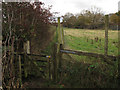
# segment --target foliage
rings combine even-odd
[[[81,28],[81,29],[85,28],[94,29],[98,29],[103,28],[104,24],[103,17],[104,16],[101,10],[102,9],[100,9],[96,7],[92,7],[91,10],[83,10],[80,14],[74,15],[72,13],[68,13],[64,15],[64,23],[63,24],[64,26],[70,28],[68,27],[77,28]]]
[[[38,38],[40,38],[43,36],[45,31],[44,31],[45,29],[47,33],[48,31],[50,20],[51,15],[52,15],[49,10],[51,9],[49,8],[50,9],[46,9],[42,8],[42,4],[44,3],[39,2],[30,4],[30,2],[26,2],[22,3],[18,2],[14,3],[10,2],[12,3],[8,2],[10,3],[3,3],[3,9],[2,7],[3,11],[3,40],[4,42],[7,37],[5,36],[10,36],[10,30],[11,28],[11,33],[14,37],[15,35],[16,40],[22,39],[24,41],[29,40],[31,37],[38,36],[37,34],[39,34],[39,36],[42,36]]]
[[[112,87],[110,88],[115,88],[119,87],[117,85],[117,77],[116,77],[118,74],[117,67],[108,65],[104,63],[100,62],[97,61],[92,63],[92,64],[81,62],[81,59],[83,58],[78,58],[79,61],[75,61],[71,59],[66,58],[68,59],[66,60],[64,60],[64,64],[63,65],[64,69],[62,70],[63,74],[62,78],[64,78],[62,82],[61,83],[62,85],[63,83],[66,88],[70,87],[68,88],[105,88]],[[85,60],[93,60],[88,57],[87,56]],[[113,70],[114,67],[114,71],[111,71]],[[96,57],[95,60],[97,59],[98,60]],[[65,58],[64,56],[63,58]],[[110,69],[112,68],[112,70]]]
[[[2,25],[3,25],[2,29],[3,53],[3,60],[2,58],[3,64],[3,88],[9,87],[8,88],[12,87],[15,88],[19,87],[19,78],[16,77],[15,70],[16,69],[14,65],[16,64],[14,62],[19,58],[15,56],[14,57],[14,52],[24,52],[23,45],[27,40],[31,40],[33,38],[47,38],[51,37],[49,35],[45,36],[45,35],[49,33],[50,19],[50,18],[52,15],[52,13],[50,13],[50,7],[47,9],[42,6],[45,5],[41,2],[33,2],[35,3],[27,2],[3,2],[2,5],[2,12],[3,20]]]
[[[64,23],[63,21],[63,26],[65,27],[72,28],[87,29],[104,29],[105,24],[104,20],[105,21],[104,15],[100,8],[95,7],[91,7],[91,9],[87,10],[80,11],[82,12],[80,13],[75,15],[71,13],[66,13],[63,17]],[[110,18],[109,22],[110,26],[109,24],[110,27],[108,28],[112,29],[117,30],[117,26],[120,18],[118,16],[119,13],[115,13],[113,14],[109,14],[109,18]]]
[[[111,29],[115,29],[120,28],[116,25],[120,25],[117,23],[120,22],[120,18],[119,13],[114,13],[116,14],[112,14],[111,13],[110,18],[109,22],[110,20],[110,25],[109,25]]]

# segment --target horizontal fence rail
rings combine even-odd
[[[33,54],[28,54],[26,55],[32,56],[36,56],[49,58],[51,57],[47,55],[43,55]]]
[[[26,55],[31,56],[37,56],[42,57],[51,58],[51,56],[46,55],[34,54],[28,54],[26,53]],[[20,55],[24,55],[25,53],[18,53],[14,52],[14,55],[17,55],[15,54]]]
[[[38,62],[49,62],[46,60],[37,60],[31,59]]]
[[[84,51],[78,51],[65,49],[63,50],[59,50],[63,53],[66,53],[79,55],[80,57],[81,55],[88,56],[95,57],[99,58],[97,57],[102,58],[106,58],[106,57],[115,61],[117,60],[117,56],[111,55],[106,55],[106,56],[102,54],[96,53],[92,53]]]

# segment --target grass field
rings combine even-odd
[[[64,29],[65,41],[66,46],[65,48],[76,50],[79,50],[92,52],[99,53],[104,53],[104,49],[105,37],[105,31],[103,30],[94,30],[78,29],[70,29],[66,28]],[[108,54],[113,55],[118,55],[118,31],[115,31],[109,30],[108,35]]]

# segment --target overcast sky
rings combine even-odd
[[[74,14],[82,12],[80,11],[84,9],[89,9],[92,7],[90,6],[95,6],[101,8],[101,9],[105,14],[114,13],[118,11],[118,3],[120,0],[39,0],[45,3],[45,6],[51,5],[53,6],[51,10],[51,12],[60,12],[59,16],[60,15],[63,15],[68,12],[70,12]]]

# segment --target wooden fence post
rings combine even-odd
[[[19,54],[19,83],[21,88],[22,82],[22,76],[21,63],[21,56]]]
[[[51,80],[51,63],[50,59],[51,57],[49,55],[48,60],[48,65],[49,71],[48,69],[49,73],[49,80]]]
[[[27,43],[24,43],[24,56],[23,54],[24,60],[24,77],[27,78],[27,71],[26,66],[27,60],[26,62],[27,57],[26,59],[27,51]]]
[[[59,51],[59,67],[62,71],[62,53],[63,52]],[[58,50],[63,50],[63,44],[60,44],[60,49]],[[60,73],[61,75],[61,72]]]
[[[53,80],[56,81],[57,79],[57,61],[56,57],[57,53],[57,44],[55,43],[53,47]]]
[[[120,47],[118,49],[118,73],[119,71],[118,80],[118,85],[120,85],[120,60],[119,62],[120,58]],[[118,22],[118,46],[120,46],[120,24],[119,19]],[[120,18],[120,8],[118,11],[118,18]],[[119,1],[118,7],[120,7],[120,3]]]
[[[27,78],[27,74],[28,75],[26,66],[27,62],[26,60],[27,60],[26,54],[25,52],[24,59],[24,74],[25,78]]]
[[[29,54],[30,54],[30,41],[27,41],[26,45],[27,43],[26,48],[26,53]],[[30,61],[31,60],[27,59],[27,65],[30,66]],[[29,68],[27,66],[26,70],[27,68],[27,73],[30,74]]]
[[[62,27],[62,43],[64,46],[64,33],[63,24]],[[64,24],[64,19],[63,22]]]
[[[24,60],[24,75],[26,79],[27,77],[29,72],[28,71],[28,67],[27,69],[26,65],[30,65],[30,63],[31,62],[27,61],[27,54],[30,54],[30,41],[26,41],[28,42],[24,43],[24,53],[25,51]]]
[[[26,52],[27,50],[27,54],[30,54],[30,41],[27,41],[27,45],[26,50],[27,48]]]
[[[26,41],[28,42],[24,43],[24,51],[25,53],[30,54],[30,41]]]
[[[105,41],[104,54],[107,55],[108,53],[108,29],[109,19],[108,15],[105,15]]]
[[[62,38],[61,40],[61,34],[60,21],[60,17],[58,17],[58,42],[57,47],[56,60],[58,61],[57,64],[58,62],[57,67],[58,67],[57,70],[58,74],[57,72],[57,76],[58,78],[60,73],[58,72],[60,68],[61,64],[60,55],[59,57],[60,51],[60,46]]]
[[[57,47],[58,45],[57,50],[58,53],[59,51],[59,47],[58,49],[60,42],[61,44],[61,37],[60,32],[61,34],[60,29],[60,17],[58,17],[58,26],[57,30],[58,38],[57,37],[58,41]]]
[[[60,24],[60,17],[58,17],[58,43],[60,44],[62,41],[61,31]]]
[[[58,74],[58,78],[60,76],[61,72],[62,67],[61,69],[62,63],[62,59],[61,56],[62,58],[62,53],[60,51],[63,46],[61,45],[64,43],[63,36],[64,36],[63,33],[64,35],[63,28],[59,27],[63,25],[60,24],[60,17],[58,17],[58,39],[57,52],[57,58],[58,64],[58,68],[60,72]]]

